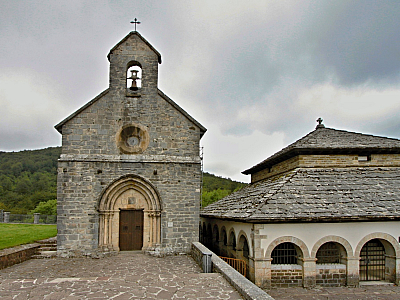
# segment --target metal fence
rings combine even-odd
[[[5,212],[2,210],[0,210],[0,223],[16,223],[37,224],[56,224],[57,222],[57,216],[55,215],[42,215],[38,213],[33,214],[29,215],[19,214],[10,214],[9,212]]]

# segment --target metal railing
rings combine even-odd
[[[247,277],[247,265],[245,261],[240,259],[231,258],[225,257],[221,257],[220,255],[220,258],[230,265],[232,267],[237,271],[243,275],[243,276]]]

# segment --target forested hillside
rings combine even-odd
[[[36,208],[40,202],[45,202],[56,199],[57,161],[61,152],[61,147],[56,147],[39,150],[27,150],[19,152],[0,152],[0,208],[15,214],[25,214]],[[229,194],[245,185],[244,183],[237,182],[208,173],[204,173],[203,180],[203,185],[202,206],[205,206]]]
[[[247,184],[240,182],[234,181],[228,178],[225,178],[205,172],[203,174],[203,181],[202,204],[202,208],[220,199],[245,186]]]
[[[4,209],[13,213],[26,213],[35,208],[39,202],[56,199],[56,186],[57,160],[62,152],[60,147],[37,150],[29,150],[18,152],[0,152],[0,209]]]

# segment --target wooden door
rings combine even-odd
[[[141,250],[143,246],[143,210],[121,210],[120,213],[119,239],[119,246],[121,251],[136,250]]]

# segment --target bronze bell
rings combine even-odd
[[[136,81],[137,79],[141,79],[137,76],[138,70],[130,70],[131,74],[131,76],[127,79],[131,79],[132,80],[132,84],[131,85],[130,90],[134,90],[134,91],[138,90],[138,89]]]

